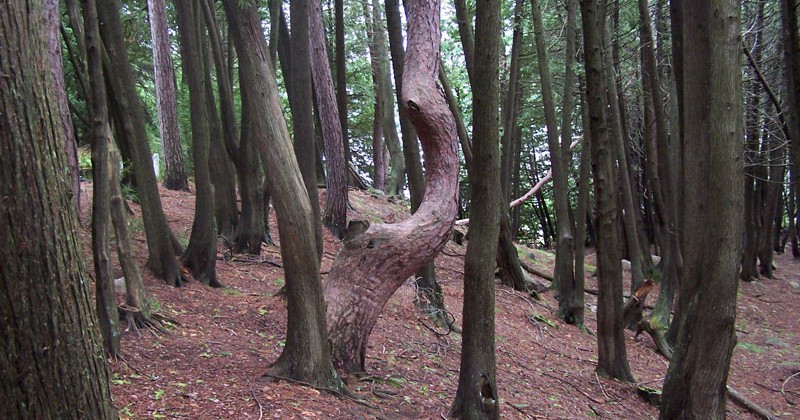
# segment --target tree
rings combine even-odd
[[[70,418],[79,413],[83,416],[100,419],[112,419],[117,417],[111,398],[108,371],[91,302],[90,283],[77,237],[77,217],[70,195],[71,188],[66,161],[63,126],[58,118],[39,118],[48,115],[59,115],[56,88],[52,75],[40,70],[49,65],[45,5],[38,1],[12,0],[0,10],[0,71],[0,109],[3,118],[0,124],[0,197],[14,197],[13,201],[4,199],[0,208],[0,232],[4,239],[0,249],[0,284],[4,292],[0,296],[0,317],[3,327],[0,333],[0,390],[4,403],[0,405],[0,418]],[[87,8],[94,6],[88,1]]]
[[[92,170],[93,181],[92,226],[92,250],[94,267],[96,307],[104,347],[110,356],[116,357],[120,351],[120,333],[119,318],[112,274],[108,228],[110,224],[111,172],[119,169],[110,167],[109,152],[111,141],[105,84],[105,79],[102,68],[102,48],[97,31],[98,24],[96,16],[84,18],[87,28],[86,46],[87,52],[87,70],[89,81],[89,101],[91,124]]]
[[[191,127],[196,189],[195,200],[195,211],[189,243],[182,257],[183,264],[200,283],[214,287],[221,287],[215,272],[217,240],[214,215],[214,200],[209,170],[209,155],[210,145],[209,116],[206,104],[211,98],[206,98],[206,90],[203,81],[203,69],[201,39],[201,32],[199,3],[186,0],[177,0],[176,5],[176,14],[180,39],[183,72],[189,89],[190,101]]]
[[[674,52],[683,59],[676,78],[681,93],[679,105],[683,144],[684,223],[683,246],[685,258],[677,315],[679,324],[677,344],[665,379],[660,418],[724,418],[726,410],[726,383],[736,337],[734,328],[738,280],[737,275],[741,249],[743,202],[743,107],[740,56],[740,4],[735,1],[714,0],[700,4],[678,3],[674,9],[673,32],[678,47]]]
[[[495,378],[496,364],[494,336],[495,332],[495,320],[494,261],[496,257],[501,216],[506,211],[501,189],[499,173],[500,164],[498,123],[500,26],[500,0],[478,2],[476,10],[474,80],[480,82],[473,85],[473,130],[474,134],[472,167],[469,176],[472,202],[470,208],[470,238],[465,259],[464,283],[463,339],[458,389],[448,416],[471,419],[486,418],[494,419],[499,418],[499,403]]]
[[[454,222],[457,209],[458,162],[455,123],[444,98],[436,84],[440,35],[438,24],[438,1],[413,1],[407,9],[408,21],[408,44],[403,75],[403,107],[418,133],[426,159],[426,195],[418,210],[406,220],[393,224],[372,224],[364,231],[367,222],[350,223],[347,238],[330,271],[325,290],[329,337],[332,343],[334,365],[346,372],[363,372],[368,339],[382,308],[394,292],[423,264],[439,252],[447,242]]]
[[[322,285],[320,280],[319,261],[316,249],[311,207],[292,147],[287,126],[283,115],[272,65],[261,29],[258,11],[255,7],[242,5],[239,0],[225,0],[224,7],[239,60],[242,82],[258,101],[253,102],[263,118],[253,121],[254,134],[263,133],[263,137],[257,137],[258,147],[266,159],[264,165],[272,168],[271,192],[273,196],[281,241],[281,253],[286,279],[288,319],[285,349],[266,375],[277,378],[286,377],[326,388],[342,388],[341,382],[336,376],[331,363],[330,343],[327,339]]]
[[[335,54],[336,76],[336,99],[342,133],[345,156],[345,164],[349,165],[351,161],[351,154],[349,142],[349,137],[347,107],[348,98],[347,93],[346,55],[344,15],[344,0],[334,0],[335,30]]]
[[[135,81],[121,30],[122,27],[119,14],[121,7],[118,0],[97,2],[101,36],[106,50],[102,57],[107,82],[110,87],[110,108],[116,131],[116,138],[121,146],[125,146],[131,153],[138,194],[142,207],[142,214],[148,246],[148,267],[160,278],[170,285],[179,287],[184,280],[176,257],[183,250],[169,228],[161,204],[156,178],[152,164],[148,137],[146,132],[142,102],[135,92]]]
[[[603,24],[604,15],[599,14],[597,1],[581,0],[581,7],[585,56],[584,62],[587,86],[587,101],[589,116],[595,197],[597,204],[597,248],[598,282],[599,289],[597,319],[598,361],[597,372],[622,380],[633,381],[628,364],[622,321],[622,278],[620,254],[618,244],[619,214],[616,203],[617,190],[614,167],[613,146],[609,135],[602,49],[603,43]]]
[[[175,90],[175,78],[169,38],[166,8],[164,0],[148,0],[148,11],[152,44],[156,99],[159,121],[159,128],[165,165],[163,183],[165,188],[173,190],[189,190],[188,183],[183,163],[183,152],[181,146],[177,115],[177,108]]]
[[[346,230],[348,197],[347,192],[347,172],[344,149],[343,134],[339,118],[331,71],[327,53],[327,47],[322,18],[321,2],[315,1],[309,4],[309,32],[311,47],[311,67],[325,148],[326,166],[327,172],[326,207],[323,218],[323,224],[339,239],[343,238]]]

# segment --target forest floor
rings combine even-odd
[[[122,333],[122,358],[110,361],[114,402],[122,418],[257,419],[267,418],[418,419],[444,418],[457,388],[461,337],[436,328],[414,308],[414,283],[405,283],[389,301],[371,335],[366,364],[369,377],[350,384],[350,389],[364,400],[360,403],[289,382],[266,382],[260,377],[283,350],[286,321],[285,302],[274,295],[285,283],[278,246],[263,246],[261,256],[232,255],[220,240],[217,259],[217,274],[225,288],[212,289],[190,281],[185,288],[170,288],[144,269],[145,285],[160,313],[178,322],[166,334],[148,330]],[[595,337],[557,319],[557,303],[547,291],[539,301],[498,284],[496,291],[496,340],[498,393],[502,418],[625,418],[638,419],[657,418],[658,410],[637,396],[637,384],[660,389],[669,363],[656,350],[650,337],[626,331],[627,354],[636,383],[624,383],[596,376],[597,345]],[[776,255],[776,278],[740,284],[736,328],[738,337],[728,385],[781,418],[800,418],[800,325],[800,262],[787,255]],[[436,261],[436,273],[444,291],[447,308],[461,326],[465,247],[450,242]],[[395,222],[407,216],[405,207],[379,195],[350,190],[351,218]],[[191,193],[162,190],[163,205],[172,229],[185,245],[188,240],[194,212],[194,197]],[[139,208],[135,204],[131,227],[140,265],[144,265],[147,254]],[[84,183],[82,221],[87,261],[91,261],[89,222],[91,184]],[[326,231],[322,269],[323,282],[340,246]],[[548,251],[526,250],[521,255],[536,254],[536,267],[551,272],[553,257]],[[595,330],[597,296],[586,294],[586,326]],[[756,418],[729,399],[727,413],[731,419]],[[586,287],[596,289],[593,251],[588,249]],[[272,237],[279,243],[274,211],[270,213]],[[656,289],[646,301],[652,305],[657,295]],[[123,276],[115,263],[115,277]]]

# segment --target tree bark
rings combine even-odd
[[[71,200],[63,127],[60,118],[45,118],[59,114],[57,86],[50,73],[41,70],[50,65],[44,4],[38,1],[11,0],[0,9],[0,72],[0,114],[4,115],[0,129],[0,197],[4,197],[0,209],[2,242],[0,253],[0,315],[4,327],[0,333],[0,393],[3,397],[0,413],[1,418],[73,418],[78,413],[89,418],[112,419],[118,416],[112,404],[107,366],[91,301],[90,280],[83,262],[83,253],[78,239],[76,210]]]
[[[345,156],[345,166],[347,167],[351,161],[351,154],[349,140],[348,117],[347,107],[348,101],[347,91],[346,56],[344,13],[344,0],[334,0],[335,30],[335,54],[336,76],[336,100],[342,134],[343,145]]]
[[[683,26],[672,30],[680,39],[680,47],[674,52],[682,59],[678,87],[681,92],[680,119],[684,140],[683,150],[684,218],[683,248],[685,259],[678,309],[678,335],[673,357],[665,379],[660,418],[724,418],[726,410],[726,383],[736,338],[734,329],[738,280],[737,275],[741,249],[743,200],[742,142],[730,140],[743,138],[742,83],[740,57],[740,3],[733,1],[714,0],[700,4],[676,3],[676,23]]]
[[[162,207],[155,174],[152,164],[148,137],[146,131],[142,104],[134,89],[135,83],[128,55],[121,30],[119,11],[121,7],[118,0],[96,2],[100,20],[100,30],[106,52],[103,56],[103,64],[108,83],[111,88],[112,103],[117,109],[112,113],[116,118],[115,123],[118,128],[119,142],[126,145],[131,154],[135,171],[136,184],[142,208],[142,213],[148,245],[148,266],[156,276],[162,279],[171,286],[180,286],[183,279],[175,253],[182,253],[181,247],[169,228]]]
[[[315,248],[315,239],[311,207],[292,147],[286,122],[283,116],[278,90],[256,8],[242,6],[239,0],[225,0],[224,5],[242,74],[248,75],[248,90],[253,92],[263,117],[254,122],[255,132],[264,133],[264,137],[259,137],[259,148],[266,159],[264,165],[272,169],[271,192],[273,196],[281,241],[281,255],[286,276],[288,318],[286,344],[281,355],[265,376],[289,378],[328,388],[342,388],[341,382],[335,375],[330,356],[330,344],[327,338],[322,287],[319,275],[319,261]]]
[[[409,29],[408,47],[403,75],[403,104],[422,141],[427,174],[426,195],[418,210],[410,218],[395,224],[373,224],[364,232],[347,239],[330,272],[325,292],[328,309],[329,338],[333,344],[334,365],[346,372],[363,372],[368,337],[382,308],[397,288],[423,264],[439,252],[447,242],[454,220],[457,208],[458,163],[455,124],[444,99],[436,86],[440,34],[438,27],[438,3],[420,1],[409,5],[408,13]]]
[[[330,65],[328,58],[326,41],[322,18],[321,2],[314,1],[309,4],[309,31],[311,50],[312,75],[314,82],[314,87],[321,123],[325,148],[326,165],[327,173],[326,206],[323,218],[323,223],[335,237],[342,239],[346,233],[348,196],[347,187],[347,170],[344,149],[342,128],[340,122]]]
[[[588,0],[580,0],[585,51],[585,69],[587,80],[587,100],[589,115],[595,195],[597,204],[597,247],[598,281],[599,290],[597,320],[598,360],[597,372],[625,381],[633,381],[627,358],[622,321],[622,275],[618,240],[619,214],[616,203],[617,186],[614,171],[613,146],[609,137],[608,121],[606,111],[607,104],[603,71],[604,62],[602,54],[603,39],[602,24],[603,14],[598,13],[596,1]]]
[[[194,279],[203,284],[215,287],[222,287],[216,276],[215,266],[216,262],[216,234],[213,190],[209,172],[209,157],[210,143],[209,118],[207,102],[214,98],[207,98],[203,79],[201,34],[205,32],[199,24],[201,17],[198,9],[199,3],[188,0],[177,0],[176,5],[176,16],[180,40],[182,64],[190,95],[190,109],[196,192],[195,197],[195,211],[189,243],[182,257],[182,263],[191,273]]]
[[[500,0],[478,2],[476,13],[476,59],[474,65],[474,80],[481,82],[473,85],[474,140],[473,147],[473,164],[469,176],[472,202],[470,208],[471,217],[470,238],[465,259],[464,286],[463,338],[458,390],[448,415],[452,417],[497,419],[500,415],[499,403],[495,378],[496,363],[495,348],[495,312],[494,267],[492,263],[496,257],[501,215],[506,213],[500,182],[499,170],[500,166],[498,125],[500,25]]]
[[[321,259],[323,250],[322,219],[317,183],[318,178],[317,169],[317,149],[314,126],[313,105],[312,72],[311,46],[309,26],[309,7],[313,7],[308,0],[292,0],[290,17],[292,22],[292,28],[291,38],[283,41],[291,45],[290,63],[291,70],[289,74],[285,73],[288,83],[294,133],[294,150],[305,185],[309,195],[309,201],[312,208],[316,247],[317,254]],[[334,191],[329,189],[329,194]]]
[[[189,191],[187,178],[183,162],[183,155],[178,124],[175,85],[175,78],[169,40],[166,6],[163,0],[148,0],[148,11],[152,44],[155,87],[159,126],[165,166],[164,171],[163,184],[166,189]]]
[[[110,222],[110,185],[111,171],[116,171],[120,169],[110,167],[109,150],[111,140],[105,83],[102,67],[101,45],[97,36],[89,36],[86,43],[90,94],[88,99],[91,119],[92,174],[94,182],[92,209],[92,251],[94,268],[96,309],[104,347],[109,356],[116,357],[120,351],[120,335],[119,318],[112,274],[108,229]],[[96,18],[94,22],[88,23],[95,31],[97,23]]]

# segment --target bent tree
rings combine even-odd
[[[2,242],[0,249],[0,338],[0,418],[72,418],[79,413],[86,418],[108,419],[118,417],[111,400],[108,372],[91,300],[90,283],[83,260],[82,250],[76,237],[77,219],[70,197],[70,181],[66,163],[63,127],[60,120],[54,81],[50,73],[41,70],[49,63],[43,3],[39,1],[13,0],[0,5],[0,99],[0,209]]]
[[[333,362],[336,367],[346,372],[363,372],[368,338],[383,307],[395,290],[423,264],[436,255],[445,245],[452,229],[457,211],[458,175],[457,139],[455,121],[437,84],[440,40],[439,21],[439,2],[435,0],[417,0],[408,3],[408,41],[403,74],[403,99],[401,104],[417,131],[423,150],[427,175],[426,195],[419,208],[410,218],[395,224],[373,224],[361,234],[349,234],[329,274],[325,291],[329,338],[333,346]]]

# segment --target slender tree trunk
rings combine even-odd
[[[498,227],[502,222],[501,214],[506,212],[500,184],[499,167],[498,103],[500,31],[500,1],[487,1],[477,3],[476,20],[476,60],[473,68],[475,79],[482,82],[473,85],[474,138],[473,149],[473,167],[469,173],[472,203],[470,209],[471,216],[470,238],[465,259],[463,329],[463,339],[458,390],[448,415],[452,417],[498,419],[500,414],[495,374],[496,367],[494,327],[495,322],[494,269],[492,262],[496,257],[497,238],[500,234]]]
[[[796,0],[781,0],[785,70],[787,93],[786,97],[788,110],[795,110],[787,113],[787,122],[791,136],[790,157],[791,166],[790,175],[792,186],[794,190],[795,208],[799,208],[798,203],[800,199],[800,141],[793,141],[800,138],[800,39],[798,17],[796,12],[800,3]],[[792,249],[794,258],[800,258],[800,251],[795,245],[798,241],[793,238]],[[798,215],[791,215],[793,219]]]
[[[587,80],[587,100],[589,112],[595,196],[597,203],[597,248],[598,282],[599,289],[597,319],[598,359],[597,372],[625,381],[633,381],[627,358],[622,321],[622,277],[620,256],[618,244],[619,214],[616,204],[617,187],[614,172],[614,162],[613,145],[609,136],[603,67],[604,60],[602,55],[603,37],[602,20],[604,16],[598,12],[596,3],[591,0],[581,0],[581,6],[585,51],[585,69]]]
[[[292,21],[292,29],[291,39],[284,39],[291,47],[290,61],[291,72],[285,74],[288,81],[294,136],[294,150],[305,185],[309,195],[309,201],[312,208],[316,247],[317,254],[321,259],[323,250],[322,221],[322,216],[317,185],[318,176],[317,171],[317,148],[314,128],[313,103],[311,46],[309,26],[309,7],[313,7],[308,0],[292,0],[290,17]],[[328,188],[328,198],[334,191]]]
[[[189,191],[188,182],[183,163],[183,155],[178,124],[175,85],[175,79],[169,39],[166,8],[164,0],[148,0],[148,11],[152,44],[154,74],[155,72],[156,102],[158,111],[161,140],[165,163],[163,184],[166,189]]]
[[[71,199],[62,120],[42,116],[57,116],[59,112],[57,85],[50,74],[41,70],[51,65],[47,37],[49,31],[46,6],[38,1],[13,0],[4,3],[0,12],[0,75],[0,112],[3,116],[0,132],[3,148],[0,158],[0,197],[14,197],[0,205],[2,244],[0,248],[0,319],[5,321],[0,337],[0,418],[74,418],[79,414],[88,418],[112,419],[118,416],[112,404],[107,366],[91,301],[90,280],[83,262],[83,254],[78,237],[76,211]],[[87,19],[96,22],[96,14],[88,10]],[[97,40],[96,25],[89,35]]]
[[[327,175],[326,206],[323,218],[323,223],[332,233],[336,238],[343,239],[346,232],[348,196],[347,189],[347,170],[344,149],[343,134],[340,122],[327,50],[327,46],[323,24],[321,2],[314,1],[309,4],[309,31],[311,50],[311,67],[314,84],[314,92],[316,96],[322,128],[325,151]]]
[[[107,81],[111,88],[112,103],[117,109],[113,114],[117,117],[115,121],[120,135],[119,142],[126,145],[131,154],[133,162],[137,188],[142,208],[142,214],[148,246],[148,266],[156,276],[173,286],[180,286],[183,279],[176,255],[183,251],[169,228],[162,207],[155,174],[152,164],[148,137],[146,132],[142,104],[134,89],[135,83],[128,55],[121,30],[119,11],[121,7],[118,0],[109,0],[96,3],[100,19],[100,30],[106,52],[103,56],[103,63]]]
[[[576,210],[575,263],[574,288],[570,289],[569,285],[563,283],[559,304],[559,310],[566,322],[572,320],[574,325],[584,328],[584,317],[585,261],[585,253],[587,224],[585,215],[590,204],[589,199],[591,160],[591,134],[589,130],[584,130],[580,159],[578,190],[578,200]],[[588,110],[584,100],[582,105],[583,127],[590,127]]]
[[[515,0],[514,15],[514,28],[512,38],[510,63],[508,73],[508,87],[502,110],[502,130],[501,145],[502,149],[501,158],[501,183],[504,201],[511,202],[511,183],[514,151],[512,146],[517,118],[516,105],[520,89],[520,58],[523,33],[522,24],[523,0]]]
[[[426,195],[418,210],[409,218],[396,224],[374,224],[362,233],[352,229],[329,274],[326,288],[327,314],[330,340],[333,344],[334,365],[347,372],[363,372],[368,337],[382,308],[397,288],[422,265],[442,249],[448,240],[457,211],[458,177],[457,149],[455,125],[444,98],[436,87],[440,33],[438,26],[438,5],[435,1],[410,3],[408,11],[409,30],[408,47],[403,76],[403,105],[408,116],[414,124],[423,146],[427,174]]]
[[[568,213],[569,209],[568,186],[564,161],[564,157],[559,139],[558,126],[550,72],[544,36],[544,27],[541,10],[537,0],[531,0],[534,32],[542,91],[543,104],[544,108],[553,184],[553,198],[557,227],[557,239],[553,287],[560,291],[560,282],[574,283],[574,274],[573,257],[574,239]]]
[[[351,161],[351,153],[349,141],[348,116],[347,107],[348,101],[347,88],[345,30],[344,17],[344,0],[334,0],[335,16],[335,54],[336,76],[336,100],[342,134],[343,145],[345,156],[345,164],[347,168]]]
[[[732,353],[736,342],[735,323],[738,262],[740,258],[742,233],[743,187],[742,142],[730,140],[743,138],[742,85],[740,54],[740,3],[733,1],[714,0],[708,2],[676,5],[677,20],[683,27],[672,32],[680,37],[680,48],[674,52],[682,58],[678,88],[682,92],[680,119],[685,140],[683,153],[684,217],[683,251],[686,257],[679,301],[677,346],[665,379],[660,417],[664,419],[683,418],[724,418],[726,410],[726,385]]]
[[[241,73],[248,77],[242,80],[259,100],[257,104],[261,115],[266,117],[253,122],[254,132],[263,133],[258,146],[266,160],[263,164],[272,168],[270,188],[274,201],[281,241],[281,254],[286,277],[288,321],[285,347],[281,355],[265,375],[273,377],[286,377],[326,388],[342,388],[341,382],[335,375],[331,361],[330,344],[327,340],[322,287],[319,275],[319,260],[316,252],[312,210],[301,174],[293,152],[288,130],[282,111],[277,85],[258,17],[258,10],[253,6],[243,7],[239,0],[225,0],[224,5],[239,60]]]
[[[203,78],[202,40],[201,12],[198,8],[202,4],[189,0],[176,0],[176,16],[180,41],[183,70],[190,94],[190,108],[196,192],[195,197],[195,211],[189,243],[182,257],[183,264],[200,283],[214,287],[221,287],[215,272],[217,239],[214,215],[214,199],[209,170],[210,135],[207,102],[214,98],[207,98]]]

